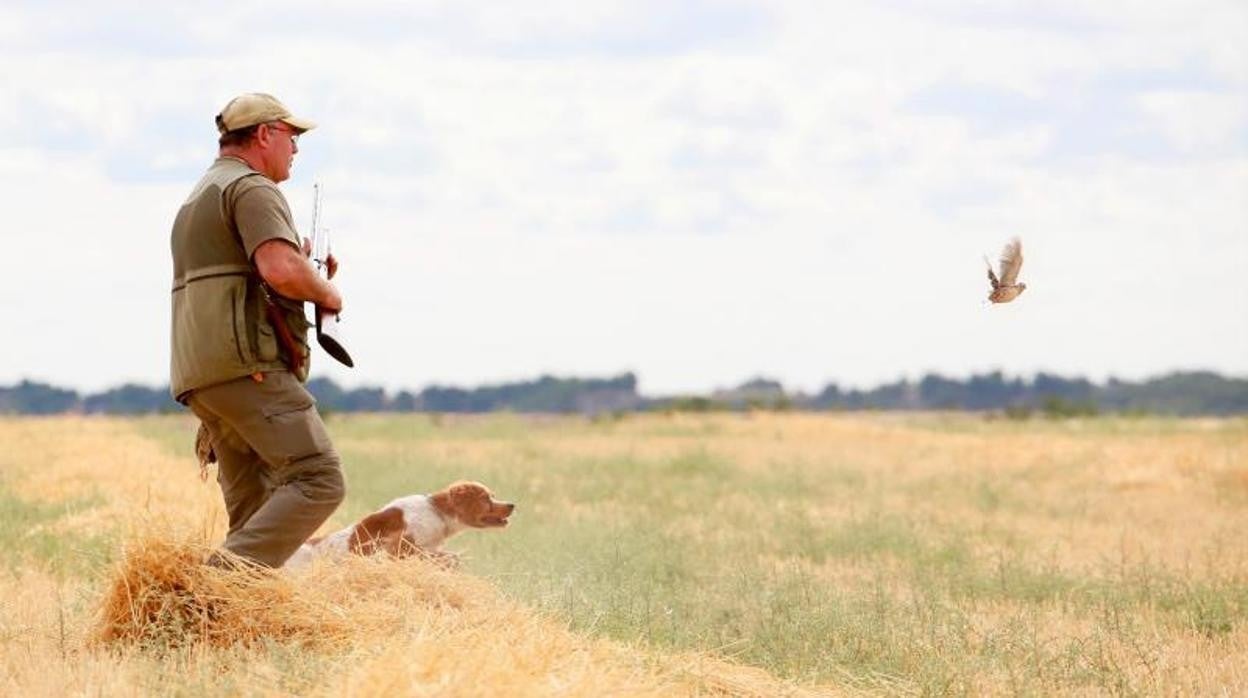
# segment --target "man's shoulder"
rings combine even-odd
[[[257,172],[256,176],[247,176],[235,182],[233,186],[239,197],[245,194],[270,197],[279,201],[286,201],[286,196],[282,196],[282,191],[267,177]]]
[[[236,202],[246,196],[250,201],[257,202],[266,200],[276,203],[282,207],[286,207],[287,203],[284,196],[276,184],[262,174],[252,171],[251,175],[245,175],[231,183],[229,197]]]
[[[219,156],[211,165],[205,174],[205,178],[225,182],[234,187],[256,188],[267,187],[277,191],[276,184],[262,173],[256,170],[243,160],[232,156]]]
[[[230,202],[236,201],[240,194],[248,191],[270,189],[280,197],[280,193],[273,182],[241,160],[233,157],[222,156],[217,158],[206,171],[192,191],[188,200],[195,198],[208,189],[214,189]]]

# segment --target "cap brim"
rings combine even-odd
[[[310,120],[298,118],[299,117],[290,116],[280,119],[281,121],[297,129],[301,132],[305,132],[313,129],[316,127],[316,123]]]

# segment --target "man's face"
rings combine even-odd
[[[275,182],[280,182],[289,178],[294,156],[298,151],[297,141],[299,133],[289,125],[282,122],[272,122],[261,125],[257,133],[257,139],[262,155],[265,175]]]

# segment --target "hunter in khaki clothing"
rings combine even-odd
[[[172,228],[171,247],[173,261],[171,389],[176,399],[188,405],[207,429],[219,466],[218,477],[230,522],[224,548],[261,565],[279,568],[337,507],[345,493],[340,463],[310,394],[301,384],[307,379],[310,354],[303,304],[308,301],[335,312],[343,303],[334,285],[318,277],[304,254],[287,203],[275,184],[288,178],[299,136],[315,124],[295,117],[275,97],[246,93],[229,102],[217,117],[220,154],[180,209]],[[336,270],[336,261],[330,259],[330,278]]]

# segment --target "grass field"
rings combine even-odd
[[[529,417],[332,416],[328,423],[348,470],[349,498],[333,522],[345,524],[397,495],[429,491],[458,478],[479,479],[519,506],[509,530],[464,534],[449,545],[465,554],[464,582],[508,613],[574,649],[630,659],[595,662],[615,684],[581,667],[577,684],[551,668],[511,677],[510,694],[593,694],[630,689],[664,693],[876,692],[889,694],[1084,693],[1244,695],[1248,686],[1248,420],[1099,419],[1015,422],[961,415],[673,415],[599,419]],[[197,479],[190,446],[195,424],[183,419],[0,418],[0,690],[33,693],[318,693],[306,674],[347,672],[356,681],[330,689],[370,695],[382,666],[425,663],[428,669],[386,686],[390,693],[418,695],[494,694],[492,687],[445,681],[433,668],[455,665],[454,656],[435,663],[410,624],[387,629],[388,637],[321,649],[277,641],[249,647],[158,652],[97,647],[87,641],[93,617],[123,544],[161,525],[213,539],[223,528],[217,489]],[[701,673],[670,669],[693,655],[731,660]],[[707,675],[757,666],[756,684]],[[404,608],[432,627],[438,620],[407,600]],[[526,666],[503,646],[493,660]],[[393,658],[394,645],[413,649]]]

